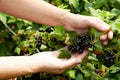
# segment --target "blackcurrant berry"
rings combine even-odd
[[[39,48],[40,47],[42,43],[37,43],[36,47]]]
[[[92,46],[92,44],[87,45],[91,48]]]
[[[78,46],[74,45],[72,49],[72,52],[76,52],[77,51],[76,48]]]
[[[46,32],[43,30],[39,30],[39,32]]]
[[[79,49],[79,51],[77,52],[82,53],[83,51],[83,49]]]
[[[68,48],[68,50],[72,50],[73,46],[71,45],[69,45]]]
[[[115,53],[117,53],[117,50],[115,49],[112,51]]]
[[[78,39],[77,44],[81,44],[82,43],[82,39],[80,39],[82,38]]]
[[[110,58],[107,56],[105,56],[105,60],[109,60]]]
[[[85,47],[89,46],[89,42],[84,41],[82,44],[83,47]]]
[[[48,27],[44,30],[49,33],[53,31],[52,27]]]
[[[110,64],[111,63],[114,63],[114,59],[109,59]]]
[[[109,54],[109,56],[113,56],[114,55],[113,51],[110,51]]]
[[[39,36],[38,40],[42,40],[42,38],[43,37]]]
[[[82,36],[82,40],[86,40],[86,36]]]
[[[81,46],[77,45],[76,48],[76,49],[78,52],[81,48]]]

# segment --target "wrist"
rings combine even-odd
[[[37,54],[30,56],[29,55],[30,65],[30,71],[29,69],[30,73],[32,73],[42,72],[42,64],[40,60],[41,57],[36,55]],[[38,57],[38,58],[37,59],[37,57]]]
[[[71,16],[72,12],[71,14],[68,10],[64,10],[61,14],[60,18],[60,22],[62,26],[65,26],[69,21],[70,18],[71,20]]]

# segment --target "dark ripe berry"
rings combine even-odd
[[[92,46],[92,44],[87,45],[91,48]]]
[[[117,50],[115,49],[112,51],[115,53],[117,53]]]
[[[83,51],[83,49],[79,49],[79,51],[77,52],[82,53]]]
[[[78,39],[77,44],[81,44],[82,43],[82,39],[80,39],[82,38]]]
[[[42,38],[43,37],[39,36],[38,40],[42,40]]]
[[[53,28],[52,27],[48,27],[44,30],[49,33],[53,31]]]
[[[84,42],[85,44],[85,46],[89,46],[89,42]]]
[[[77,51],[76,48],[78,46],[74,45],[72,49],[72,52],[76,52]]]
[[[42,43],[37,43],[36,47],[39,48],[40,47]]]
[[[86,37],[84,36],[82,36],[82,40],[86,40]]]
[[[81,50],[81,48],[78,44],[76,47],[77,52],[80,48]]]
[[[43,30],[39,30],[39,32],[46,32]]]
[[[114,55],[113,51],[110,51],[108,55],[110,56],[114,56]]]
[[[86,39],[90,41],[91,41],[91,38],[87,35],[86,34]]]
[[[38,39],[38,41],[36,42],[41,43],[42,41]]]
[[[31,45],[29,45],[29,48],[33,48],[33,46]]]
[[[39,39],[37,40],[39,44],[40,43],[42,42],[42,37],[41,36],[37,38]]]
[[[57,42],[57,39],[53,37],[50,39],[50,40],[54,42]]]
[[[38,53],[38,50],[36,48],[34,52],[37,53]]]
[[[82,47],[86,47],[89,46],[89,42],[84,41],[82,44]]]
[[[105,60],[109,60],[110,58],[111,57],[105,56]]]
[[[109,59],[110,64],[111,63],[114,63],[114,59]]]
[[[68,48],[68,50],[72,50],[73,46],[71,45],[69,45]]]

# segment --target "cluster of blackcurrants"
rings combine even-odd
[[[45,46],[49,47],[47,43],[48,42],[44,42],[43,44],[42,40],[42,37],[40,35],[37,39],[36,37],[37,45],[36,43],[36,48],[35,52],[42,52],[42,50],[40,50],[40,48],[42,44],[47,45]],[[39,32],[45,32],[49,33],[53,32],[54,28],[55,27],[47,27],[46,29],[42,30],[40,28]],[[54,40],[57,41],[55,40],[57,39],[53,38],[50,40]],[[59,41],[59,43],[60,43],[60,42]]]
[[[103,59],[104,63],[103,61],[104,65],[106,65],[108,67],[112,66],[115,62],[116,55],[115,55],[117,52],[117,50],[115,49],[111,50],[108,51],[106,49],[104,52],[105,56],[104,57],[104,61]]]
[[[116,55],[117,53],[117,49],[114,49],[110,50],[105,50],[104,49],[103,54],[98,55],[97,58],[100,62],[102,62],[105,66],[109,67],[115,64]]]
[[[74,53],[76,52],[81,53],[83,52],[85,48],[93,47],[92,46],[92,44],[90,42],[90,37],[88,35],[84,35],[82,36],[77,36],[77,42],[73,44],[68,46],[68,50]]]

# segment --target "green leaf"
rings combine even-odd
[[[70,51],[67,50],[63,48],[60,50],[60,55],[59,53],[58,58],[70,58],[71,56]]]
[[[98,9],[103,6],[107,4],[107,0],[96,0],[94,3],[93,7],[96,9]]]
[[[0,19],[4,25],[8,25],[6,23],[7,19],[6,15],[0,12]]]
[[[72,4],[74,8],[75,6],[75,9],[78,9],[79,5],[79,0],[69,0],[69,4],[71,5]]]
[[[47,46],[42,44],[40,48],[41,50],[45,50],[47,47]]]
[[[69,75],[70,78],[75,79],[76,70],[67,70],[67,73],[65,74]]]
[[[79,73],[78,75],[77,73],[77,77],[76,75],[75,80],[84,80],[83,75]]]
[[[94,65],[90,63],[87,63],[87,69],[90,71],[94,71],[95,69]]]
[[[119,71],[120,71],[120,67],[114,66],[114,65],[110,67],[111,73],[115,73]]]
[[[94,50],[101,51],[102,51],[102,50],[104,46],[102,44],[100,40],[98,41],[97,41],[93,44],[94,46]]]
[[[18,54],[19,56],[20,54],[21,49],[18,47],[17,46],[14,52]]]
[[[58,26],[54,27],[55,30],[49,34],[48,35],[49,40],[50,39],[54,37],[55,39],[56,37],[58,41],[59,40],[64,41],[66,37],[64,28],[60,26]]]

